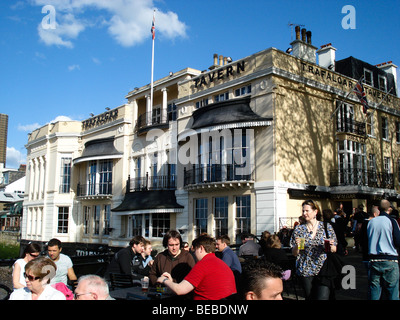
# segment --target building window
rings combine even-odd
[[[103,233],[104,235],[108,235],[110,234],[110,230],[111,212],[111,205],[104,205],[104,211],[103,228]]]
[[[386,117],[382,117],[381,119],[382,123],[382,139],[385,140],[389,140],[389,134],[388,123],[388,119]]]
[[[161,108],[159,107],[160,108],[156,108],[152,110],[152,122],[153,126],[155,124],[160,124],[161,122]]]
[[[83,228],[84,234],[89,234],[90,230],[90,220],[91,212],[90,214],[91,208],[92,207],[85,206],[84,209],[84,215]]]
[[[202,233],[207,233],[208,219],[208,201],[207,197],[202,199],[196,199],[195,204],[195,220],[196,232],[196,236],[198,236]]]
[[[62,233],[64,234],[68,233],[68,229],[69,211],[69,207],[58,207],[58,233]]]
[[[400,186],[400,158],[398,158],[397,163],[397,169],[398,183]]]
[[[367,168],[366,149],[366,145],[355,141],[347,140],[343,140],[343,143],[339,143],[338,151],[339,177],[339,185],[367,185]]]
[[[396,143],[400,143],[400,122],[396,122]]]
[[[364,83],[368,85],[373,86],[373,75],[372,71],[368,70],[369,69],[364,69]]]
[[[219,102],[227,100],[229,100],[229,92],[227,92],[217,95],[214,96],[214,102]]]
[[[374,119],[373,115],[372,115],[368,117],[367,116],[366,123],[366,131],[367,135],[371,137],[375,137]]]
[[[235,97],[237,97],[249,94],[251,93],[251,85],[248,85],[237,89],[233,92],[235,92]]]
[[[177,110],[176,112],[177,107],[176,107],[175,103],[171,103],[173,104],[168,104],[167,109],[167,113],[168,121],[176,121],[177,119]]]
[[[151,220],[152,226],[151,225],[152,232],[152,237],[162,238],[170,228],[170,214],[168,213],[153,213],[152,216],[152,222]]]
[[[228,197],[224,196],[226,197],[218,197],[214,198],[214,213],[215,231],[215,235],[218,236],[224,235],[228,234]]]
[[[246,195],[244,196],[237,196],[236,199],[236,235],[239,235],[243,233],[250,233],[251,231],[251,224],[250,226],[251,218],[251,199],[250,195]]]
[[[63,158],[65,157],[61,158],[61,167],[60,186],[60,193],[68,193],[70,192],[71,174],[71,158]]]
[[[112,194],[112,174],[113,160],[100,160],[98,161],[90,161],[88,165],[87,184],[87,188],[86,193],[81,193],[81,195],[100,195],[105,194],[107,195]]]
[[[206,99],[203,99],[199,101],[197,101],[195,105],[196,109],[199,109],[200,108],[208,105],[208,98],[204,98]]]
[[[100,209],[100,205],[96,205],[92,208],[94,209],[93,213],[94,223],[94,227],[93,234],[95,235],[99,235],[100,231],[100,218],[101,214]]]
[[[383,75],[378,75],[379,87],[379,89],[385,92],[388,90],[386,90],[387,86],[386,77],[382,76]]]
[[[390,174],[391,172],[391,166],[390,157],[384,157],[384,171],[386,174]]]
[[[142,236],[142,229],[143,223],[142,225],[143,217],[142,215],[133,215],[131,219],[131,236]]]

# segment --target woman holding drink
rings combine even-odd
[[[317,216],[319,209],[317,205],[311,200],[307,200],[302,203],[302,213],[305,223],[298,225],[293,232],[291,239],[292,252],[296,259],[296,272],[302,282],[306,299],[329,300],[330,288],[320,283],[318,278],[318,274],[322,267],[325,261],[327,256],[325,252],[330,249],[331,252],[336,252],[337,239],[334,230],[330,224],[327,225],[328,235],[326,235],[323,222],[317,220]]]

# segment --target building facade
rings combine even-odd
[[[270,48],[236,61],[215,54],[212,66],[204,72],[188,68],[154,82],[154,91],[147,85],[128,92],[126,104],[82,121],[62,122],[47,125],[31,133],[27,146],[28,162],[22,239],[47,242],[52,237],[84,247],[96,246],[123,247],[134,236],[139,234],[150,239],[155,247],[162,242],[162,236],[169,229],[178,229],[186,240],[191,241],[203,231],[213,235],[227,234],[235,241],[242,232],[249,232],[259,235],[265,230],[276,232],[284,226],[291,227],[301,214],[301,201],[310,198],[317,201],[321,208],[335,209],[342,203],[347,213],[360,203],[369,209],[373,203],[385,197],[397,204],[400,178],[400,109],[397,91],[396,66],[391,62],[373,66],[354,58],[336,61],[334,49],[330,43],[318,49],[311,44],[311,32],[296,29],[296,38],[291,44],[292,50],[290,54],[274,48]],[[352,91],[362,75],[369,106],[366,115],[358,98]]]

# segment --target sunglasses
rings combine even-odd
[[[24,273],[24,277],[28,279],[30,282],[41,279],[41,277],[36,277],[31,275],[25,274],[27,273]]]

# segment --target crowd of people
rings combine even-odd
[[[214,238],[207,234],[201,234],[190,244],[182,241],[181,234],[175,230],[170,230],[164,235],[162,244],[166,249],[153,256],[151,242],[141,236],[135,236],[126,248],[121,249],[113,256],[103,277],[91,274],[77,278],[70,258],[62,252],[62,243],[56,239],[51,239],[47,245],[47,256],[41,256],[41,246],[34,243],[27,244],[22,258],[18,259],[13,266],[12,280],[14,289],[9,300],[114,300],[109,293],[110,274],[114,273],[131,275],[132,280],[139,280],[147,276],[151,287],[162,286],[167,287],[178,299],[209,300],[239,299],[244,300],[282,300],[283,284],[287,279],[286,271],[295,272],[304,290],[305,299],[326,300],[334,298],[335,289],[331,283],[325,281],[321,273],[326,264],[329,251],[344,256],[348,255],[346,238],[350,235],[354,237],[354,249],[362,253],[362,259],[368,273],[368,298],[372,300],[380,300],[384,291],[388,300],[399,300],[399,279],[398,250],[400,246],[400,231],[398,223],[398,213],[388,200],[382,200],[379,206],[373,206],[367,215],[359,205],[348,218],[341,207],[334,212],[329,209],[321,210],[313,200],[307,200],[302,203],[302,215],[293,229],[283,228],[275,235],[265,230],[257,244],[252,234],[242,234],[242,242],[237,254],[231,248],[230,238],[225,234]],[[292,261],[284,248],[291,248]]]

